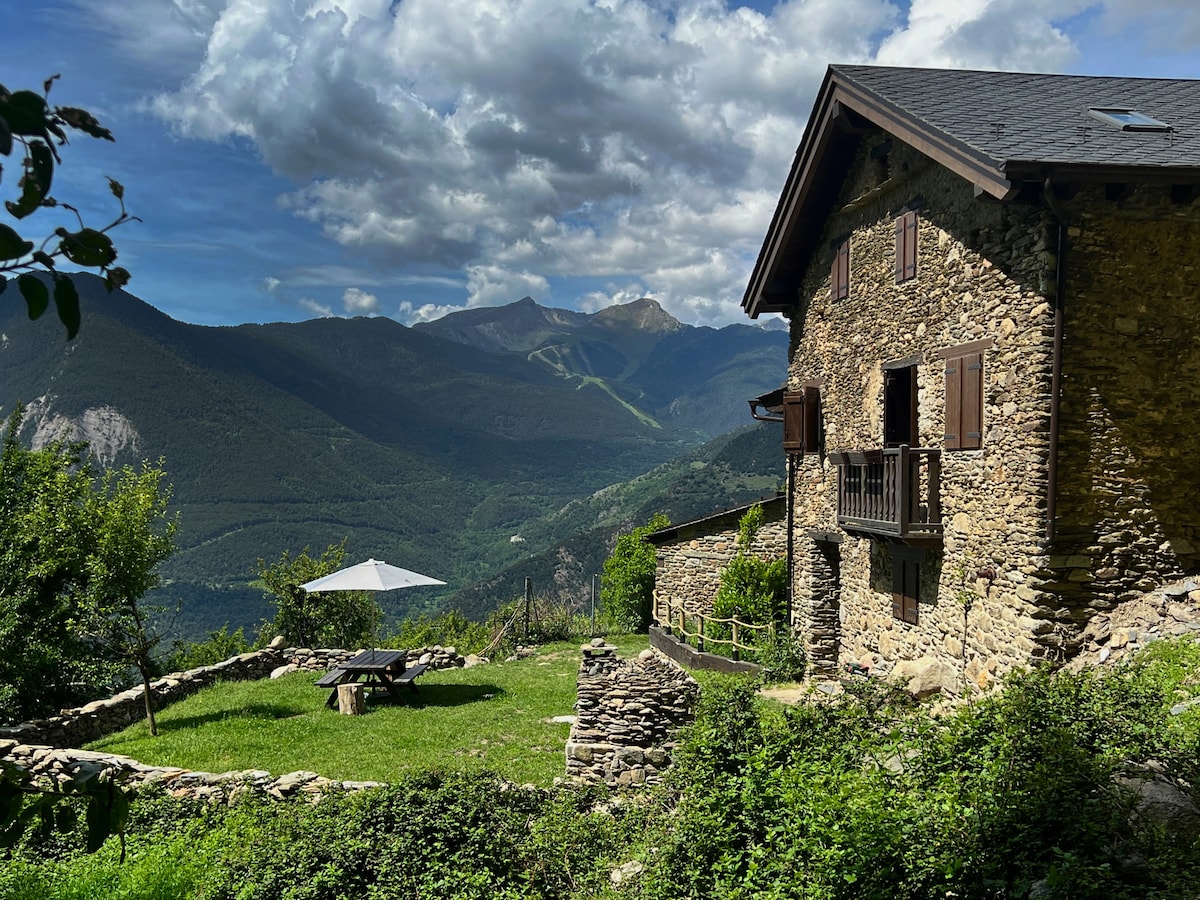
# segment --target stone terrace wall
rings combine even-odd
[[[156,712],[218,681],[256,680],[267,677],[284,667],[295,670],[326,671],[359,651],[339,649],[282,648],[274,646],[238,655],[212,665],[169,674],[150,683]],[[44,745],[52,747],[77,747],[118,731],[145,717],[143,689],[140,685],[106,699],[98,700],[78,708],[62,710],[59,715],[0,728],[0,740],[9,739],[28,745]],[[424,660],[432,669],[464,666],[465,661],[452,646],[408,650],[408,666]]]
[[[654,651],[645,650],[633,661],[618,659],[615,648],[598,639],[584,646],[577,688],[576,718],[566,745],[567,774],[588,781],[600,781],[614,787],[659,782],[662,769],[668,766],[677,728],[691,721],[699,686],[684,670]]]

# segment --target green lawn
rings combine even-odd
[[[368,699],[366,716],[345,716],[324,707],[329,692],[312,686],[317,674],[298,673],[278,680],[220,683],[163,710],[158,717],[159,737],[151,738],[144,722],[88,745],[87,749],[127,755],[144,763],[213,772],[261,768],[276,775],[303,769],[337,780],[393,780],[399,772],[416,769],[488,769],[514,781],[548,786],[565,773],[564,747],[570,725],[551,722],[552,717],[572,714],[581,653],[578,644],[543,645],[534,657],[509,663],[497,662],[467,670],[428,671],[418,681],[419,691],[398,702],[382,697]],[[630,658],[648,646],[645,635],[613,638],[623,657]]]

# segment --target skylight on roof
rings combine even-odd
[[[1124,131],[1153,132],[1168,132],[1173,130],[1172,126],[1130,108],[1102,107],[1088,108],[1088,115],[1117,127]]]

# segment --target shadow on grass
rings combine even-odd
[[[449,684],[427,684],[419,687],[418,692],[414,693],[406,689],[402,689],[403,700],[398,700],[381,691],[376,693],[370,698],[368,705],[408,706],[414,708],[441,707],[454,707],[476,702],[482,702],[504,696],[504,690],[494,685],[486,684],[455,685]]]
[[[299,704],[271,703],[253,703],[237,708],[231,708],[199,715],[159,720],[158,727],[160,732],[183,730],[211,723],[234,719],[262,719],[279,720],[311,712],[306,706]]]

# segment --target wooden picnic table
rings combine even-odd
[[[361,680],[368,688],[386,690],[390,696],[400,700],[399,687],[404,686],[417,693],[415,679],[428,667],[422,664],[406,667],[407,650],[366,649],[332,670],[314,683],[319,687],[329,687],[333,689],[325,705],[332,709],[337,705],[337,685]]]

